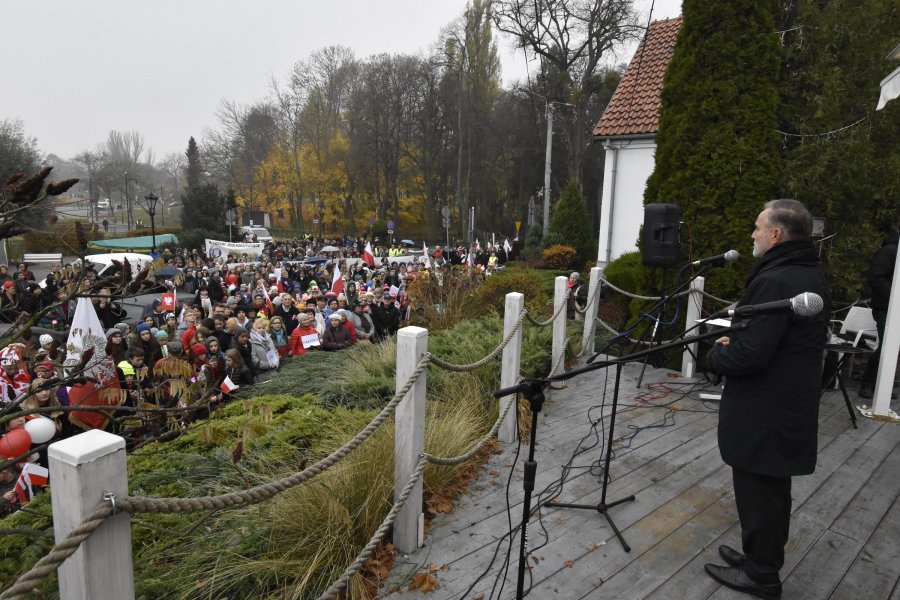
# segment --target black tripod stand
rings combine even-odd
[[[602,489],[600,502],[595,505],[576,504],[553,502],[547,502],[544,506],[553,507],[572,508],[594,510],[605,517],[626,552],[630,552],[631,549],[609,513],[609,509],[622,503],[636,500],[634,494],[612,502],[607,502],[608,476],[614,437],[614,431],[621,374],[624,362],[616,362],[616,371],[612,407],[603,473]]]
[[[610,464],[621,372],[624,364],[638,360],[653,353],[715,337],[743,328],[742,323],[735,326],[664,344],[623,357],[591,364],[545,379],[528,379],[513,387],[495,390],[493,394],[497,399],[521,393],[529,400],[532,416],[528,458],[525,463],[523,488],[524,494],[516,598],[522,600],[524,592],[524,579],[527,563],[527,526],[530,518],[532,493],[535,485],[537,464],[535,460],[535,446],[537,437],[538,415],[542,409],[544,400],[543,388],[553,382],[566,380],[587,372],[615,365],[616,371],[612,409],[605,461],[601,500],[598,505],[586,505],[559,503],[546,503],[545,506],[565,507],[595,510],[604,515],[626,552],[630,552],[630,548],[608,512],[610,508],[635,499],[634,495],[611,502],[606,501],[608,482],[607,476]]]

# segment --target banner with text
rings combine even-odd
[[[212,259],[224,258],[231,254],[238,256],[244,255],[257,256],[262,254],[264,246],[263,242],[252,243],[230,242],[209,239],[205,239],[207,256]]]

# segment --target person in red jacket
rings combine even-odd
[[[300,314],[300,323],[290,335],[290,342],[292,350],[292,354],[295,356],[303,354],[309,350],[316,350],[321,348],[321,342],[316,329],[313,325],[314,319],[310,313],[306,312]],[[306,345],[304,345],[304,337],[306,337]],[[316,336],[314,339],[308,336]],[[311,340],[314,344],[310,344]]]

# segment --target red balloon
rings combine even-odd
[[[15,429],[0,438],[0,456],[11,459],[16,458],[24,454],[30,449],[32,442],[30,434],[23,428],[21,429]]]

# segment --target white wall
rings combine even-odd
[[[643,219],[643,197],[646,181],[654,169],[655,139],[608,140],[603,144],[606,151],[598,249],[598,265],[603,266],[627,252],[638,250],[637,239]]]

